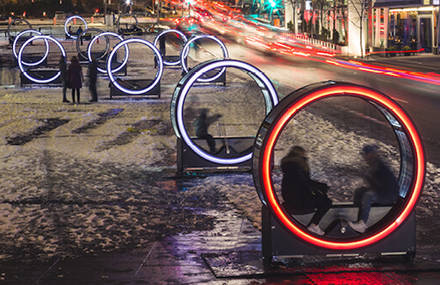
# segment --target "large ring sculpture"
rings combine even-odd
[[[353,84],[345,83],[326,82],[311,85],[294,92],[282,100],[263,121],[254,145],[253,170],[254,181],[261,201],[265,204],[288,231],[307,242],[320,247],[337,250],[346,250],[359,248],[371,245],[386,237],[398,228],[407,218],[413,210],[422,190],[425,172],[425,162],[422,142],[414,125],[408,115],[402,110],[400,106],[384,94],[369,88]],[[307,232],[293,220],[280,204],[276,195],[271,176],[272,165],[271,161],[276,143],[282,130],[293,117],[303,108],[314,102],[325,98],[339,96],[348,96],[360,98],[370,103],[380,111],[392,126],[400,146],[401,158],[401,170],[399,176],[400,195],[404,198],[404,202],[396,208],[400,213],[393,211],[392,222],[388,224],[384,223],[382,227],[369,233],[364,233],[360,237],[342,241],[333,239],[318,237]]]
[[[85,27],[83,32],[87,31],[88,28],[87,23],[82,17],[77,15],[70,16],[72,17],[67,18],[64,24],[64,28],[65,32],[66,35],[73,39],[77,39],[79,37],[77,36],[72,35],[68,32],[67,25],[68,23],[74,19],[78,19],[83,22],[83,23]]]
[[[163,73],[163,62],[158,49],[150,42],[146,40],[135,38],[130,38],[132,39],[127,39],[118,43],[110,54],[107,60],[107,73],[112,84],[117,88],[123,92],[133,95],[140,95],[145,93],[149,91],[155,87],[160,81]],[[124,46],[126,49],[130,43],[139,43],[147,46],[152,49],[156,57],[158,62],[157,67],[158,65],[158,70],[156,74],[155,80],[149,85],[143,89],[137,90],[133,90],[125,88],[119,84],[113,75],[114,70],[111,69],[111,63],[114,56],[118,49]]]
[[[104,32],[102,33],[97,35],[90,41],[87,49],[87,53],[89,62],[92,62],[92,57],[91,50],[92,46],[97,40],[99,38],[102,36],[109,37],[107,36],[112,36],[117,38],[121,41],[120,42],[124,41],[123,37],[116,33],[110,32]],[[127,45],[125,45],[125,56],[123,61],[117,68],[113,69],[110,70],[113,72],[117,72],[123,68],[125,64],[127,64],[128,59],[129,55],[129,50]],[[107,73],[107,69],[103,69],[99,67],[98,66],[98,71],[103,73]],[[110,59],[107,59],[108,63],[109,62],[108,60]]]
[[[187,42],[187,38],[183,33],[178,30],[172,29],[167,29],[169,30],[165,30],[160,33],[155,37],[153,45],[157,47],[157,44],[161,37],[165,36],[168,33],[175,33],[179,35],[183,40],[184,44]],[[164,60],[163,62],[165,66],[175,66],[181,64],[181,60],[180,59],[177,61],[172,62],[166,61]]]
[[[189,53],[189,49],[191,44],[196,41],[202,39],[210,39],[214,41],[219,44],[222,50],[224,59],[227,59],[229,56],[228,51],[225,45],[217,38],[211,35],[199,35],[189,39],[182,50],[180,56],[180,60],[182,67],[186,74],[187,72],[188,74],[188,68],[186,63],[186,59]],[[218,78],[225,72],[225,68],[223,68],[218,72],[214,75],[215,76],[204,78],[200,78],[199,77],[198,82],[205,82],[203,83],[215,81]]]
[[[85,54],[80,48],[80,37],[77,37],[76,42],[76,48],[79,55],[82,59],[87,60],[88,60],[88,58],[87,51]],[[107,55],[110,48],[110,43],[108,38],[107,37],[105,38],[106,42],[106,47],[104,52],[100,56],[96,58],[98,60],[103,58]],[[90,32],[94,31],[99,33],[103,33],[104,31],[98,28],[89,28],[88,27],[87,32]],[[82,35],[79,36],[81,36],[86,34],[86,31],[83,31]]]
[[[242,156],[234,158],[219,158],[211,155],[198,147],[190,138],[185,128],[183,117],[183,108],[185,99],[192,85],[202,76],[209,71],[220,68],[226,69],[228,67],[237,68],[248,73],[257,83],[261,89],[265,100],[266,109],[265,111],[267,115],[278,102],[278,96],[276,90],[267,76],[261,71],[255,67],[245,62],[236,60],[227,59],[225,60],[213,60],[202,63],[190,70],[179,82],[176,87],[171,102],[171,119],[176,136],[183,139],[188,146],[197,154],[207,160],[219,164],[226,164],[228,165],[240,163],[251,159],[253,153],[248,153]]]
[[[135,26],[138,26],[138,21],[137,17],[133,14],[119,14],[118,19],[117,17],[116,27],[116,31],[118,31],[119,33],[120,27],[120,21],[121,17],[127,16],[132,17],[134,18],[135,22]]]
[[[39,35],[31,38],[26,41],[21,47],[18,54],[18,59],[17,59],[19,67],[22,73],[30,80],[37,83],[48,83],[53,81],[59,77],[62,71],[58,71],[53,77],[46,79],[42,80],[34,78],[28,74],[26,70],[24,69],[22,61],[22,55],[25,48],[28,44],[35,40],[41,39],[44,40],[53,41],[59,48],[61,52],[63,57],[66,57],[66,53],[64,48],[59,41],[58,41],[54,38],[50,36],[44,35]]]
[[[26,33],[30,33],[30,34],[34,33],[38,35],[41,35],[41,33],[35,30],[27,30],[29,29],[22,31],[15,37],[12,48],[14,57],[15,57],[17,60],[18,56],[16,49],[18,49],[16,47],[18,40],[22,35]],[[22,64],[28,66],[36,66],[42,63],[47,57],[49,53],[49,46],[47,40],[45,40],[46,50],[46,51],[43,57],[39,60],[35,62],[26,62],[22,61]]]
[[[18,17],[13,17],[12,21],[8,24],[8,28],[7,33],[9,39],[11,36],[11,26],[16,25],[17,21],[20,25],[20,23],[24,23],[29,27],[27,28],[31,30],[33,29],[31,24],[25,19]]]

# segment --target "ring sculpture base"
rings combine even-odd
[[[32,81],[28,78],[22,73],[20,73],[20,85],[23,87],[34,85],[52,87],[59,87],[63,85],[63,83],[61,77],[59,76],[54,80],[48,83],[39,83]],[[60,70],[57,68],[39,68],[37,69],[31,69],[27,70],[28,74],[29,74],[34,78],[42,79],[51,77],[55,75]]]
[[[161,94],[160,80],[150,91],[137,95],[130,94],[122,91],[117,88],[112,84],[110,82],[110,98],[112,99],[113,97],[120,96],[141,97],[147,99],[159,99]],[[118,83],[127,89],[134,90],[139,90],[151,84],[154,81],[151,79],[123,79],[119,78]]]
[[[206,160],[193,151],[182,139],[178,138],[177,141],[177,169],[179,173],[190,172],[246,172],[251,170],[252,166],[252,160],[248,160],[237,164],[220,164]],[[212,153],[210,154],[220,158],[229,158],[239,156],[249,152],[253,145],[255,138],[253,137],[214,137],[214,141],[216,142],[216,153]],[[206,139],[192,137],[191,140],[203,149],[209,149]]]
[[[264,263],[269,266],[274,259],[303,258],[305,256],[338,257],[350,259],[357,256],[366,254],[373,257],[399,256],[403,257],[408,261],[412,261],[415,255],[416,245],[416,224],[414,210],[400,227],[389,235],[377,242],[368,246],[356,249],[345,250],[329,249],[316,246],[304,240],[288,231],[272,214],[266,206],[262,206],[262,247]],[[320,222],[320,226],[325,232],[325,236],[316,236],[319,238],[339,239],[359,237],[361,234],[356,232],[347,224],[347,220],[356,220],[358,208],[352,205],[342,204],[344,205],[333,205]],[[381,219],[388,211],[391,207],[373,205],[367,225],[372,224]],[[294,215],[294,218],[299,222],[305,225],[309,223],[313,213],[305,215]]]

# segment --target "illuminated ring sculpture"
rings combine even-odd
[[[120,21],[121,17],[126,17],[124,16],[133,17],[135,20],[135,24],[136,28],[138,25],[138,21],[137,17],[133,14],[119,14],[116,25],[116,31],[119,31],[120,29]]]
[[[110,54],[107,60],[107,73],[112,84],[121,91],[133,95],[140,95],[145,93],[151,90],[160,82],[163,72],[163,62],[158,49],[149,41],[137,38],[130,38],[132,39],[127,39],[118,43]],[[119,48],[123,46],[128,47],[126,46],[131,43],[138,43],[143,44],[147,46],[152,49],[156,57],[158,62],[157,66],[159,68],[155,78],[152,83],[143,89],[138,90],[134,90],[128,89],[120,85],[114,77],[113,75],[114,69],[112,72],[111,65],[112,59]]]
[[[27,25],[29,30],[31,30],[33,29],[31,24],[25,19],[18,17],[13,17],[13,20],[8,24],[8,28],[7,33],[9,39],[11,36],[11,26],[16,25],[16,22],[21,23],[23,22],[24,23]]]
[[[223,53],[224,59],[227,59],[229,56],[228,51],[225,45],[217,38],[211,35],[199,35],[189,39],[182,50],[180,56],[180,60],[182,67],[186,74],[187,72],[188,74],[188,68],[186,63],[186,59],[189,53],[189,49],[191,44],[196,41],[202,39],[210,39],[214,41],[219,44],[221,48]],[[200,78],[199,77],[198,82],[205,82],[203,83],[214,81],[218,78],[224,73],[226,68],[222,68],[219,72],[214,75],[214,76],[206,78]]]
[[[117,38],[122,42],[124,41],[123,37],[116,33],[112,32],[104,32],[97,35],[90,41],[88,45],[87,52],[89,62],[92,62],[91,50],[92,46],[96,41],[99,37],[104,36],[107,38],[109,36],[113,36]],[[120,70],[127,64],[129,55],[129,50],[127,45],[125,45],[125,56],[123,62],[116,68],[110,71],[114,72],[118,72]],[[107,73],[107,69],[103,69],[99,67],[98,66],[98,71],[103,73]],[[107,61],[109,60],[108,58]]]
[[[58,71],[53,77],[46,79],[42,80],[34,78],[28,74],[26,70],[24,69],[22,61],[22,56],[24,48],[30,43],[34,40],[42,39],[44,40],[53,41],[59,48],[64,58],[66,57],[66,53],[64,48],[59,41],[58,41],[54,38],[50,36],[44,35],[39,35],[31,38],[26,41],[21,47],[18,54],[18,59],[17,59],[19,67],[24,76],[28,78],[30,80],[37,83],[49,83],[55,80],[61,75],[61,71]]]
[[[408,217],[414,208],[423,187],[425,172],[425,163],[423,146],[417,130],[409,117],[398,104],[382,93],[366,87],[348,83],[325,82],[307,86],[292,93],[279,103],[265,119],[260,127],[258,135],[255,141],[253,161],[253,175],[258,194],[262,203],[268,207],[273,214],[287,230],[304,241],[313,245],[334,250],[346,250],[355,249],[371,245],[386,237],[398,228]],[[393,212],[393,221],[387,224],[385,223],[375,231],[363,233],[360,237],[342,241],[313,235],[306,231],[293,220],[280,204],[274,189],[271,175],[273,154],[276,142],[282,130],[287,124],[301,109],[314,102],[326,98],[340,96],[348,96],[360,98],[372,104],[384,115],[393,128],[400,147],[401,157],[401,169],[399,175],[399,184],[401,192],[406,191],[404,201],[399,207],[400,213]]]
[[[192,85],[205,73],[215,69],[221,68],[225,69],[229,67],[237,68],[248,73],[257,83],[261,89],[265,100],[266,109],[265,112],[267,115],[278,102],[278,96],[276,90],[268,77],[261,71],[255,67],[243,61],[228,59],[224,60],[213,60],[202,63],[196,66],[185,75],[176,86],[171,103],[171,119],[174,131],[177,137],[182,138],[191,149],[201,157],[209,161],[219,164],[229,165],[243,162],[249,160],[252,156],[251,152],[239,157],[231,158],[219,158],[211,155],[197,146],[190,138],[185,128],[183,120],[183,108],[185,99]]]
[[[68,32],[67,25],[68,23],[74,19],[78,19],[83,22],[83,23],[85,27],[83,33],[88,30],[87,22],[82,17],[77,15],[70,16],[72,17],[67,18],[64,24],[64,28],[65,32],[66,35],[73,39],[77,39],[79,37],[77,36],[72,35]]]
[[[21,32],[15,37],[12,48],[13,54],[16,59],[18,58],[18,53],[17,55],[16,47],[18,40],[22,35],[26,33],[30,33],[30,34],[34,33],[38,35],[41,35],[41,33],[35,30],[25,30]],[[47,40],[45,40],[46,50],[46,51],[43,57],[38,61],[34,62],[30,62],[30,63],[22,61],[22,64],[28,66],[36,66],[42,63],[47,57],[49,53],[49,46]]]
[[[80,37],[77,37],[76,42],[76,48],[79,55],[82,59],[87,60],[88,60],[88,58],[87,53],[82,52],[80,48]],[[110,43],[108,38],[106,36],[106,46],[105,50],[102,55],[96,58],[98,60],[103,58],[107,55],[110,48]],[[87,31],[83,31],[82,35],[81,36],[86,34],[86,32],[90,32],[94,31],[99,33],[103,33],[104,31],[98,28],[88,28]]]
[[[175,33],[179,35],[183,40],[184,44],[185,43],[187,42],[187,38],[183,33],[178,30],[173,29],[169,29],[163,31],[156,36],[154,40],[154,47],[155,45],[157,48],[157,44],[161,37],[165,36],[168,33]],[[167,61],[164,60],[163,62],[165,66],[175,66],[180,64],[181,62],[180,58],[178,61],[171,62]]]

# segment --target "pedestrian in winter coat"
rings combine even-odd
[[[331,200],[327,196],[328,186],[325,184],[311,179],[310,174],[310,169],[304,148],[297,146],[293,146],[289,152],[281,161],[281,167],[283,174],[281,189],[282,196],[284,200],[284,204],[290,214],[303,214],[315,212],[307,229],[312,232],[318,235],[324,235],[324,231],[319,227],[319,223],[322,218],[330,208],[332,204]]]
[[[82,87],[82,83],[84,79],[81,67],[77,57],[73,56],[71,59],[71,63],[68,70],[69,82],[70,88],[72,88],[72,102],[75,103],[80,103],[80,90]],[[75,100],[75,92],[77,95],[77,100]]]
[[[89,88],[89,90],[91,94],[91,98],[90,102],[96,102],[98,101],[97,88],[98,64],[96,59],[93,59],[91,63],[89,63],[88,68]]]
[[[67,68],[66,60],[65,56],[61,55],[59,62],[60,76],[62,81],[63,87],[63,93],[62,102],[69,103],[69,102],[66,97],[66,92],[68,87]]]

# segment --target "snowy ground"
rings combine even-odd
[[[42,259],[58,256],[77,256],[86,253],[116,251],[126,248],[136,247],[169,235],[212,228],[215,221],[212,217],[198,213],[197,208],[218,208],[221,200],[227,199],[259,228],[260,224],[260,203],[250,174],[216,175],[189,181],[176,178],[176,140],[169,117],[171,96],[181,71],[168,69],[162,80],[162,99],[146,100],[133,100],[125,98],[109,101],[107,81],[100,79],[99,86],[100,102],[96,104],[69,105],[61,103],[61,92],[60,88],[42,89],[0,89],[0,205],[2,209],[0,216],[0,260],[36,256]],[[397,173],[399,162],[399,156],[395,145],[386,144],[355,132],[342,129],[315,114],[304,111],[290,123],[276,147],[276,164],[292,144],[303,145],[308,150],[313,177],[331,185],[330,194],[334,200],[346,201],[351,199],[353,190],[362,183],[360,178],[348,172],[348,168],[362,169],[359,151],[365,143],[377,143]],[[185,120],[189,127],[199,108],[209,108],[211,114],[222,114],[221,124],[225,126],[228,135],[254,136],[264,116],[263,102],[254,84],[239,71],[232,71],[237,77],[228,74],[228,85],[224,88],[220,86],[193,88],[185,108]],[[440,169],[428,163],[425,187],[417,209],[419,248],[434,249],[436,238],[440,236],[440,225],[432,218],[438,215],[438,189]],[[147,61],[144,66],[138,50],[133,53],[139,62],[131,62],[144,74],[151,75],[152,63]],[[89,99],[88,90],[82,88],[82,103]],[[215,135],[219,133],[217,123],[209,130]],[[273,178],[279,182],[279,175]],[[56,128],[49,130],[55,124]]]

